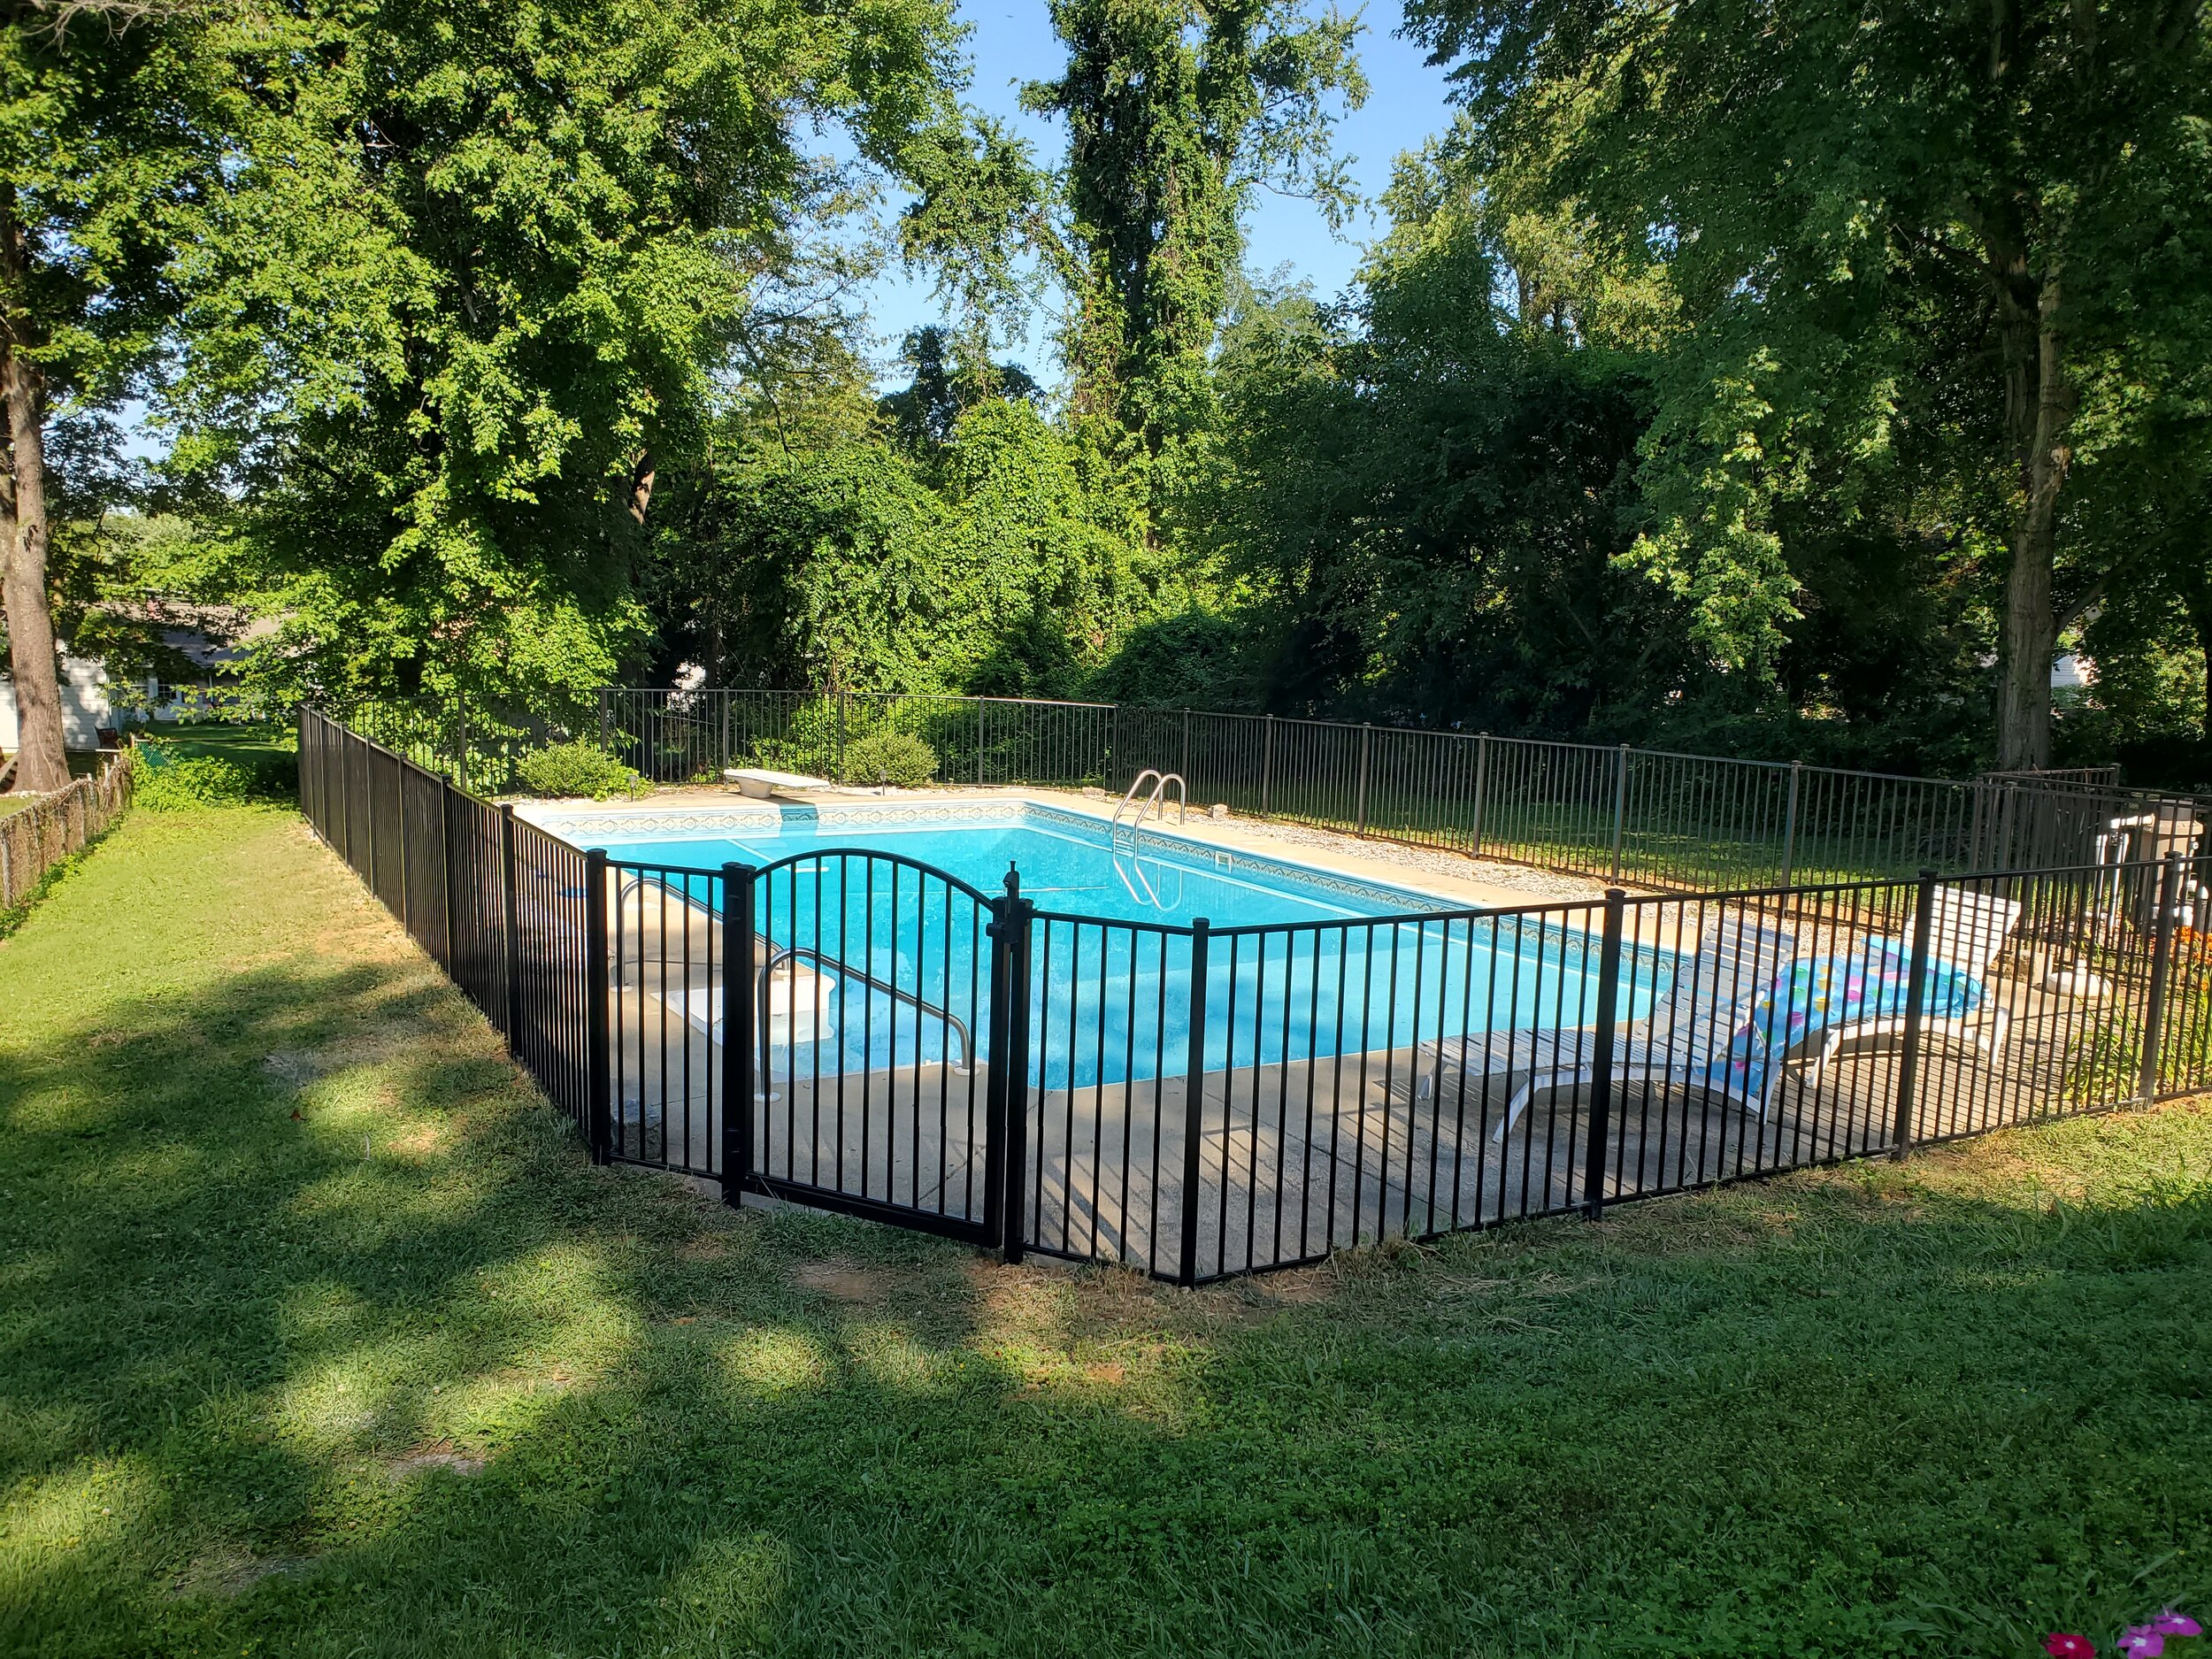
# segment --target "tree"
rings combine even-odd
[[[984,397],[956,417],[941,449],[925,457],[878,430],[831,434],[789,451],[763,444],[718,452],[714,468],[683,479],[659,538],[657,597],[664,634],[680,638],[722,683],[1064,695],[1130,627],[1187,598],[1176,585],[1160,582],[1135,539],[1139,512],[1085,472],[1083,449],[1025,401]]]
[[[662,476],[703,451],[715,408],[801,336],[839,326],[833,296],[861,268],[827,234],[929,132],[949,122],[952,26],[942,0],[874,0],[828,8],[785,0],[534,0],[490,7],[444,0],[373,0],[367,6],[309,5],[296,40],[256,65],[256,109],[234,187],[211,206],[191,267],[176,465],[213,499],[234,499],[282,581],[264,603],[285,620],[261,655],[264,670],[338,699],[396,691],[554,697],[605,683],[649,628],[633,580]],[[804,130],[841,123],[857,159],[838,165],[802,148]]]
[[[0,118],[0,432],[5,434],[5,472],[0,481],[0,594],[21,733],[13,788],[31,793],[63,787],[68,780],[58,685],[50,549],[56,523],[96,517],[107,503],[120,438],[106,414],[139,388],[157,355],[174,296],[167,279],[181,210],[209,185],[218,158],[225,81],[220,38],[213,14],[195,8],[15,1],[0,19],[0,74],[6,111]]]
[[[1634,448],[1647,403],[1635,354],[1582,339],[1563,319],[1616,308],[1601,284],[1576,285],[1530,257],[1517,268],[1456,175],[1427,157],[1402,159],[1386,202],[1393,221],[1348,306],[1320,305],[1301,293],[1248,294],[1225,327],[1218,360],[1225,464],[1203,502],[1228,570],[1242,580],[1277,710],[1339,710],[1525,729],[1581,731],[1676,680],[1682,632],[1663,625],[1669,605],[1612,566],[1631,535]]]
[[[1354,200],[1332,148],[1333,98],[1356,109],[1367,90],[1352,47],[1360,25],[1334,12],[1310,19],[1295,0],[1053,0],[1052,21],[1070,56],[1062,77],[1025,88],[1025,105],[1064,119],[1069,134],[1064,186],[1069,227],[1060,259],[1074,303],[1063,346],[1072,374],[1074,412],[1117,422],[1152,455],[1202,420],[1207,395],[1206,361],[1243,252],[1242,218],[1253,190],[1265,184],[1312,195],[1335,224]]]
[[[909,387],[879,400],[901,440],[915,449],[941,449],[949,441],[959,416],[987,398],[995,396],[1034,403],[1042,396],[1041,388],[1020,364],[979,361],[962,351],[941,326],[932,325],[908,333],[902,344],[902,361],[913,375]]]
[[[1913,440],[1910,420],[1943,427],[1947,506],[1987,523],[2006,571],[1996,751],[2007,766],[2040,764],[2049,748],[2049,670],[2055,640],[2110,572],[2069,557],[2070,501],[2087,450],[2126,420],[2125,406],[2089,408],[2081,364],[2101,356],[2139,362],[2154,352],[2162,315],[2202,310],[2212,295],[2204,262],[2177,257],[2212,211],[2202,134],[2212,102],[2200,0],[2154,0],[2128,7],[2026,0],[1969,9],[1920,0],[1874,12],[1840,0],[1699,0],[1662,8],[1608,0],[1413,0],[1409,21],[1458,73],[1480,134],[1480,164],[1503,199],[1578,214],[1617,261],[1665,260],[1688,327],[1663,378],[1644,477],[1658,519],[1639,557],[1694,605],[1699,638],[1717,657],[1755,668],[1779,641],[1795,587],[1772,519],[1777,504],[1823,486],[1813,456],[1853,457],[1832,511],[1863,511],[1853,495]]]

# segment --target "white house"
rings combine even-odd
[[[97,730],[116,725],[107,673],[101,660],[63,657],[60,690],[66,747],[72,749],[91,749],[97,747]],[[12,753],[19,745],[19,725],[13,681],[0,678],[0,751]]]

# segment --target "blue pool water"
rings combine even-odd
[[[1017,822],[814,828],[810,818],[794,813],[780,829],[706,832],[666,840],[639,833],[604,836],[571,834],[579,845],[603,847],[618,861],[713,869],[728,861],[757,866],[831,847],[892,853],[951,873],[991,896],[1002,893],[1010,867],[1019,871],[1021,891],[1042,910],[1185,926],[1203,916],[1217,928],[1449,909],[1450,902],[1375,884],[1333,882],[1317,872],[1309,878],[1286,863],[1225,855],[1148,832],[1133,838],[1125,830],[1118,849],[1106,829],[1070,815],[1033,815]]]
[[[719,914],[724,863],[773,867],[756,883],[756,930],[776,946],[818,950],[830,974],[841,963],[956,1014],[985,1041],[989,1007],[987,917],[972,899],[933,877],[862,853],[890,854],[949,872],[989,895],[1001,892],[1010,865],[1041,914],[1032,934],[1032,1080],[1047,1089],[1142,1081],[1188,1070],[1194,918],[1210,921],[1204,1063],[1208,1069],[1351,1055],[1488,1031],[1579,1027],[1596,1019],[1595,914],[1438,919],[1447,902],[1413,891],[1346,879],[1149,833],[1132,841],[1079,816],[1030,808],[1018,820],[820,825],[808,813],[787,810],[780,823],[668,832],[649,827],[596,833],[588,818],[557,824],[558,833],[623,864],[668,870],[659,879]],[[823,1030],[778,1029],[774,1069],[836,1071],[934,1062],[960,1048],[943,1020],[849,978],[829,992]],[[1624,974],[1618,1012],[1632,1018],[1649,1009],[1660,975],[1633,964]]]

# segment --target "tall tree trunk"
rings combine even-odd
[[[4,411],[8,470],[4,518],[0,519],[0,605],[7,623],[10,671],[19,726],[19,749],[12,791],[41,794],[65,787],[69,782],[47,572],[48,534],[42,376],[19,351],[27,258],[12,188],[0,184],[0,410]]]
[[[2066,379],[2060,326],[2060,280],[2055,273],[2038,285],[2026,276],[2024,255],[2007,273],[2005,334],[2007,425],[2019,467],[2020,494],[2006,595],[1998,725],[1999,766],[2005,769],[2039,767],[2049,762],[2051,718],[2050,679],[2056,633],[2053,586],[2059,503],[2072,455],[2067,439],[2078,396]]]

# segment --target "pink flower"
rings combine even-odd
[[[2119,1651],[2129,1659],[2159,1659],[2164,1649],[2164,1635],[2151,1624],[2130,1628],[2123,1632],[2118,1640]]]
[[[2167,1608],[2151,1622],[2149,1628],[2162,1634],[2193,1637],[2202,1635],[2201,1628],[2198,1622]]]
[[[2055,1632],[2047,1635],[2043,1644],[2046,1651],[2054,1659],[2095,1659],[2096,1648],[2088,1639],[2078,1634]]]

